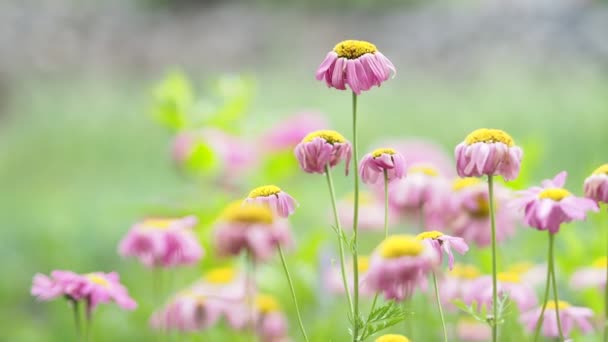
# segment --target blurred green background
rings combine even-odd
[[[470,1],[387,3],[378,8],[371,1],[314,3],[157,1],[74,2],[66,1],[7,1],[0,3],[0,209],[2,221],[0,258],[4,276],[0,286],[0,341],[64,341],[73,339],[71,316],[63,302],[38,303],[28,294],[33,274],[59,268],[80,272],[117,270],[140,306],[133,314],[108,305],[97,310],[94,339],[120,341],[153,339],[146,323],[150,313],[162,300],[151,294],[152,275],[133,260],[122,260],[116,253],[118,241],[135,221],[145,215],[197,213],[204,219],[198,234],[208,244],[209,223],[222,205],[237,195],[218,192],[208,177],[187,177],[177,172],[170,158],[171,133],[152,118],[153,91],[170,70],[182,70],[192,82],[197,100],[213,97],[214,82],[224,75],[242,75],[251,81],[250,99],[235,125],[242,135],[253,139],[277,121],[301,110],[318,110],[327,114],[334,128],[350,137],[350,94],[333,90],[314,80],[314,70],[336,42],[349,38],[371,40],[398,67],[396,78],[362,96],[359,105],[363,152],[376,141],[392,137],[425,137],[439,142],[449,154],[468,132],[479,127],[496,127],[508,131],[525,150],[523,187],[568,169],[568,188],[580,194],[583,179],[599,164],[607,161],[608,129],[608,47],[604,38],[608,28],[608,10],[598,1]],[[319,253],[333,249],[335,239],[324,211],[330,210],[323,178],[292,171],[278,175],[264,171],[246,178],[237,192],[264,183],[278,183],[301,202],[292,222],[298,247],[289,255],[307,325],[315,341],[346,341],[346,318],[342,299],[329,299],[320,292]],[[601,310],[601,297],[594,291],[575,293],[566,289],[567,275],[604,253],[606,212],[585,223],[570,225],[558,238],[560,275],[566,300]],[[542,262],[545,255],[545,236],[524,228],[517,237],[502,246],[502,264],[525,260]],[[262,287],[278,296],[294,318],[286,283],[276,261],[260,269]],[[202,266],[169,272],[173,291],[195,280],[215,259],[208,255]],[[438,323],[431,306],[418,320],[415,340],[428,341],[435,337],[422,325]],[[181,338],[208,341],[239,338],[218,328],[206,334]],[[466,259],[487,267],[487,251],[473,251]],[[351,182],[335,173],[339,195],[349,192]],[[372,234],[364,244],[368,253],[380,237]],[[292,318],[291,334],[296,342],[300,337]],[[598,337],[590,336],[580,341],[595,341]]]

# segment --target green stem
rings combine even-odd
[[[554,295],[555,307],[556,319],[560,338],[560,342],[564,340],[563,332],[560,318],[559,313],[559,300],[557,284],[556,282],[555,265],[554,253],[552,253],[551,258],[551,270],[552,286]],[[550,234],[550,243],[553,244],[554,234]]]
[[[447,332],[446,327],[445,320],[441,303],[438,286],[437,283],[437,278],[435,272],[432,272],[432,276],[433,280],[435,294],[438,307],[440,315],[443,331],[444,337],[444,341],[447,342],[448,340]]]
[[[299,325],[301,331],[305,341],[309,341],[305,330],[300,311],[297,298],[295,292],[292,279],[289,272],[285,259],[284,254],[280,245],[278,245],[278,249],[280,257],[285,274],[287,278],[295,308]]]
[[[536,342],[538,339],[544,318],[544,315],[546,308],[549,296],[549,292],[551,280],[552,265],[553,261],[552,257],[553,253],[553,242],[552,235],[553,234],[549,233],[549,244],[548,261],[546,283],[544,297],[544,299],[540,315],[536,324],[535,332],[533,341]]]
[[[73,311],[74,316],[74,320],[76,332],[77,340],[80,341],[82,340],[81,329],[80,317],[79,308],[79,302],[75,300],[71,299],[69,299],[70,304],[71,303]]]
[[[606,270],[606,276],[607,281],[605,285],[604,294],[605,298],[604,308],[605,312],[604,321],[604,335],[603,340],[604,342],[608,342],[608,265],[607,263]],[[607,246],[608,248],[608,244],[607,242]],[[608,252],[606,255],[608,256]]]
[[[246,305],[249,311],[250,322],[251,325],[248,330],[251,334],[252,338],[252,341],[256,341],[257,337],[255,329],[256,324],[255,316],[256,318],[255,309],[255,300],[253,290],[254,292],[256,287],[255,272],[255,262],[252,256],[249,252],[245,252],[245,259],[246,277],[245,281],[246,287],[245,291],[246,301]]]
[[[357,120],[357,96],[353,91],[352,96],[352,111],[353,147],[353,161],[355,170],[354,175],[354,202],[353,225],[353,245],[352,249],[353,259],[353,341],[357,342],[359,333],[359,281],[358,258],[358,231],[359,209],[359,176],[358,169],[359,165],[358,154],[358,143]]]
[[[325,165],[325,171],[326,177],[331,199],[332,206],[335,223],[337,231],[340,235],[338,236],[339,244],[340,265],[341,273],[343,284],[349,307],[350,311],[352,315],[353,310],[353,306],[350,292],[350,288],[348,284],[346,273],[343,236],[345,236],[342,229],[338,214],[336,200],[335,191],[331,174],[330,169],[328,165]]]
[[[384,239],[388,239],[388,215],[389,205],[388,184],[388,173],[386,169],[385,168],[383,172],[384,174],[384,224]]]
[[[497,285],[497,273],[496,240],[496,232],[494,200],[493,187],[493,175],[488,175],[489,204],[491,225],[491,239],[492,261],[492,317],[493,315],[491,327],[492,331],[492,341],[496,342],[498,333],[497,330],[498,323],[497,310],[498,306]]]

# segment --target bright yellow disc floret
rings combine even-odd
[[[560,201],[566,197],[571,196],[570,192],[562,188],[548,188],[550,189],[546,189],[539,193],[539,198],[544,199],[551,199],[555,201]]]
[[[265,294],[261,294],[257,296],[256,301],[256,305],[259,311],[263,314],[265,314],[278,311],[280,310],[280,306],[278,302],[273,296]]]
[[[264,185],[266,186],[261,186],[254,189],[250,192],[248,196],[249,198],[266,197],[276,195],[282,191],[280,188],[274,185]]]
[[[419,240],[432,239],[436,239],[444,235],[444,234],[438,231],[428,231],[421,233],[416,236],[416,239]]]
[[[402,335],[394,334],[387,334],[382,336],[381,336],[376,339],[375,342],[410,342],[410,340],[406,337]]]
[[[395,235],[389,237],[382,242],[380,246],[380,254],[385,258],[396,258],[404,256],[417,256],[422,252],[424,248],[423,244],[419,241],[413,236],[405,235]]]
[[[467,178],[459,178],[457,179],[452,183],[452,187],[454,191],[458,191],[468,187],[470,187],[478,184],[482,181],[477,178],[469,177],[465,177]]]
[[[502,282],[513,283],[520,283],[521,279],[520,275],[514,272],[499,272],[497,275],[497,279]]]
[[[556,307],[560,310],[562,310],[570,307],[571,306],[568,302],[559,300],[556,305],[556,302],[554,301],[549,301],[546,306],[546,309],[553,309],[553,311]]]
[[[310,142],[317,138],[321,138],[325,140],[328,144],[343,143],[347,140],[339,133],[335,131],[331,130],[319,130],[310,133],[303,138],[302,142]]]
[[[226,284],[232,282],[236,277],[237,271],[232,267],[219,267],[211,270],[207,272],[204,276],[204,280],[210,283],[219,284]]]
[[[452,276],[459,278],[466,279],[474,279],[480,276],[482,274],[481,273],[478,268],[472,265],[460,264],[455,264],[453,269],[452,270],[449,274]]]
[[[608,175],[608,164],[603,164],[603,165],[597,168],[593,173],[594,175],[598,175],[603,174]]]
[[[274,220],[274,215],[269,207],[260,205],[244,204],[240,201],[235,201],[224,209],[221,218],[226,221],[244,223],[256,223],[271,224]]]
[[[339,43],[334,47],[333,51],[337,53],[338,57],[341,57],[349,59],[356,59],[368,53],[374,53],[378,50],[374,44],[365,41],[355,40],[346,40]]]
[[[469,134],[465,139],[465,143],[468,145],[481,142],[484,143],[494,143],[499,142],[504,144],[510,147],[514,145],[514,141],[510,135],[503,131],[498,129],[492,129],[482,128],[474,131]]]
[[[383,154],[395,155],[397,153],[394,149],[390,148],[380,148],[375,150],[371,153],[371,154],[373,158],[377,158],[381,156]]]

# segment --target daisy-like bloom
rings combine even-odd
[[[514,273],[519,275],[523,283],[529,284],[531,286],[535,288],[540,285],[544,284],[547,271],[547,264],[535,264],[528,262],[520,262],[512,265],[507,268],[506,272]]]
[[[384,204],[379,201],[373,196],[366,192],[360,192],[359,197],[359,211],[360,215],[358,224],[358,228],[363,231],[382,231],[384,223]],[[352,229],[353,225],[353,220],[354,196],[350,195],[340,200],[337,204],[338,214],[340,221],[345,229]],[[389,226],[396,221],[394,210],[389,207],[388,220],[389,218]]]
[[[497,276],[497,292],[499,297],[508,295],[509,300],[515,302],[521,312],[529,310],[537,304],[536,294],[533,288],[527,284],[523,283],[520,276],[516,273],[500,272]],[[468,293],[464,293],[463,301],[469,305],[475,300],[480,306],[485,305],[489,310],[492,306],[492,276],[482,276],[473,282],[470,287]]]
[[[422,241],[435,250],[437,253],[440,263],[443,261],[443,252],[445,252],[448,257],[448,265],[450,270],[452,270],[454,265],[454,257],[452,252],[452,248],[461,255],[463,255],[470,249],[463,238],[446,235],[438,231],[427,231],[417,235],[415,239]]]
[[[599,167],[585,180],[584,184],[584,188],[585,196],[598,202],[608,203],[608,164],[604,164]]]
[[[434,250],[412,236],[406,235],[394,235],[387,238],[376,248],[370,259],[370,267],[363,283],[371,290],[377,292],[382,292],[384,296],[387,300],[393,299],[399,301],[409,298],[416,286],[422,286],[426,285],[426,277],[438,263],[438,256]]]
[[[564,301],[548,301],[541,329],[543,336],[550,338],[556,338],[560,337],[555,311],[558,307],[560,320],[564,336],[568,336],[575,326],[578,326],[583,333],[587,333],[593,330],[591,320],[593,316],[593,312],[590,308],[573,306]],[[536,327],[537,323],[540,318],[542,308],[539,307],[528,312],[524,313],[520,316],[521,321],[528,331],[533,331]]]
[[[328,87],[332,87],[341,90],[346,90],[346,84],[357,95],[372,88],[374,86],[379,86],[396,73],[395,67],[390,60],[377,50],[376,46],[366,41],[352,40],[346,40],[337,44],[328,54],[317,70],[316,75],[316,79],[320,81],[324,79]]]
[[[326,116],[317,112],[301,112],[295,114],[280,122],[270,129],[267,132],[262,138],[262,144],[266,150],[273,151],[280,151],[292,149],[304,139],[310,132],[322,129],[329,126]]]
[[[197,263],[203,257],[203,250],[196,236],[193,231],[193,227],[197,224],[197,219],[193,215],[181,218],[149,218],[136,223],[122,240],[119,245],[119,254],[124,257],[135,257],[147,267],[172,267],[180,265],[189,265]]]
[[[603,289],[606,285],[606,271],[608,260],[606,257],[602,257],[595,260],[590,266],[581,268],[575,272],[571,277],[570,284],[573,289],[579,290],[589,288],[601,288]]]
[[[264,185],[256,188],[252,190],[244,201],[244,204],[249,204],[266,206],[272,210],[277,216],[285,218],[293,214],[298,204],[289,194],[283,191],[278,187],[274,185]]]
[[[55,270],[51,272],[50,277],[39,273],[35,274],[31,290],[31,294],[41,301],[49,301],[61,296],[64,296],[71,300],[76,301],[87,295],[82,291],[86,284],[84,277],[71,271],[59,270]]]
[[[188,332],[198,331],[209,328],[218,322],[222,314],[221,309],[218,303],[195,291],[185,290],[174,296],[165,307],[153,313],[150,319],[150,325],[154,328],[161,330],[172,330]],[[242,311],[247,309],[241,306]]]
[[[450,310],[457,310],[456,306],[451,302],[455,299],[462,300],[463,297],[470,292],[470,288],[474,281],[482,275],[478,268],[472,265],[462,264],[456,263],[451,271],[446,272],[439,284],[440,286],[440,296],[443,304]]]
[[[491,329],[486,323],[480,322],[474,319],[466,317],[459,320],[456,327],[456,333],[459,340],[469,342],[482,342],[487,341],[491,339]]]
[[[324,284],[327,290],[332,294],[343,295],[345,292],[344,285],[341,277],[341,273],[339,265],[330,265],[324,272]],[[358,255],[358,267],[360,283],[359,290],[361,295],[367,297],[373,297],[376,293],[369,289],[365,281],[369,267],[369,256]],[[353,291],[352,259],[346,266],[346,276],[348,285],[351,292]]]
[[[121,284],[119,275],[115,272],[106,273],[100,272],[95,272],[93,273],[85,274],[84,277],[86,281],[82,291],[86,296],[88,310],[92,311],[100,304],[105,303],[114,302],[120,307],[127,310],[133,310],[137,307],[137,303],[130,297],[125,286]]]
[[[265,261],[272,257],[279,244],[282,246],[288,246],[292,244],[292,239],[287,221],[275,217],[272,211],[266,206],[251,205],[243,204],[239,201],[227,206],[215,226],[215,244],[217,252],[220,256],[236,256],[243,252],[247,252],[255,261]]]
[[[405,175],[406,164],[403,156],[392,148],[380,148],[364,156],[359,166],[359,171],[363,183],[370,184],[383,184],[384,180],[384,172],[386,172],[388,181],[391,182],[398,179],[402,179]]]
[[[377,342],[410,342],[410,340],[406,337],[402,335],[396,334],[386,334],[379,337],[374,341]]]
[[[280,342],[287,341],[288,327],[287,319],[284,313],[281,312],[279,303],[274,297],[266,294],[261,294],[256,297],[257,332],[262,342]]]
[[[515,203],[523,208],[525,212],[525,220],[526,224],[539,230],[549,230],[550,233],[554,234],[558,232],[561,224],[577,220],[585,220],[587,211],[598,211],[599,209],[596,203],[591,199],[573,196],[568,190],[563,188],[567,176],[567,172],[563,171],[550,180],[544,180],[541,187],[533,187],[527,190],[519,192],[521,196]]]
[[[461,178],[454,181],[452,187],[452,194],[449,198],[449,202],[443,209],[447,208],[448,222],[448,226],[455,236],[463,237],[469,244],[473,242],[482,248],[491,244],[491,237],[489,203],[487,184],[476,178]],[[497,242],[503,241],[515,232],[516,211],[512,207],[508,205],[511,199],[511,192],[498,184],[494,184],[495,215],[496,221],[496,238]]]
[[[418,211],[422,208],[426,208],[425,212],[434,212],[434,208],[440,206],[440,200],[448,195],[449,191],[448,182],[440,174],[437,168],[430,164],[426,163],[423,164],[419,163],[411,166],[407,169],[406,176],[399,180],[391,183],[389,186],[389,203],[394,207],[408,214]]]
[[[310,133],[304,137],[300,143],[295,148],[294,152],[302,170],[308,173],[313,173],[324,174],[326,167],[330,168],[334,167],[343,160],[345,160],[345,171],[348,176],[350,163],[352,156],[352,148],[350,143],[338,132],[329,130],[319,130]]]
[[[523,152],[520,147],[516,146],[512,137],[502,130],[481,128],[474,131],[469,134],[462,143],[458,144],[455,149],[455,154],[457,166],[457,172],[460,177],[474,177],[500,175],[507,181],[515,179],[518,176]]]

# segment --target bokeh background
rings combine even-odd
[[[387,137],[426,137],[439,143],[449,154],[470,130],[487,126],[505,129],[526,149],[523,186],[568,169],[568,187],[580,194],[584,177],[608,158],[608,8],[606,2],[586,0],[373,1],[369,0],[281,1],[114,0],[98,1],[52,0],[5,0],[0,5],[0,210],[3,227],[0,231],[2,278],[0,282],[0,341],[65,341],[73,339],[71,316],[61,301],[39,304],[28,294],[33,274],[59,268],[81,272],[118,270],[141,308],[130,314],[109,306],[99,309],[95,324],[95,340],[127,341],[152,339],[146,320],[160,299],[150,296],[151,274],[133,260],[122,260],[116,253],[117,243],[133,222],[146,215],[196,213],[203,219],[198,231],[204,241],[217,209],[235,196],[215,188],[211,177],[203,173],[187,176],[177,171],[169,155],[173,132],[155,119],[154,108],[158,89],[172,77],[187,77],[199,108],[221,107],[224,93],[236,85],[245,96],[236,105],[237,116],[224,122],[226,129],[235,128],[243,137],[253,139],[279,120],[304,109],[325,112],[334,128],[350,135],[350,94],[329,89],[313,79],[316,67],[337,41],[350,38],[369,40],[394,62],[399,72],[394,79],[360,98],[362,152]],[[325,213],[330,208],[323,179],[296,171],[276,172],[272,164],[240,182],[242,192],[255,185],[280,182],[301,204],[293,224],[298,246],[288,257],[297,281],[306,322],[316,341],[346,339],[346,323],[343,302],[320,295],[319,254],[336,244]],[[598,228],[602,220],[595,215],[589,222],[573,226],[559,237],[559,265],[565,274],[603,254],[604,233]],[[502,262],[527,260],[543,261],[546,237],[526,231],[503,247]],[[276,262],[261,269],[262,286],[280,297],[286,309],[293,312],[286,285]],[[169,273],[172,290],[188,284],[215,260],[210,256],[201,266]],[[593,293],[574,294],[562,289],[574,301],[600,310],[600,297]],[[240,337],[224,334],[221,327],[203,335],[182,338],[210,341]],[[487,266],[487,250],[469,255],[469,260]],[[337,178],[339,194],[348,193],[350,180]],[[292,319],[292,336],[300,338]],[[426,336],[423,325],[417,335]]]

